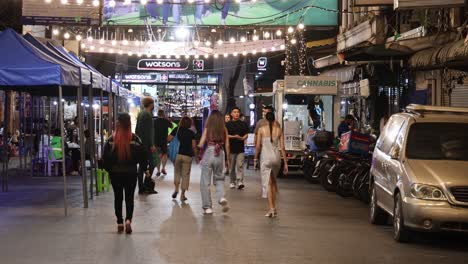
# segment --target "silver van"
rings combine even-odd
[[[404,242],[410,240],[412,230],[435,231],[453,231],[468,232],[468,108],[458,108],[409,105],[404,112],[391,116],[377,142],[372,161],[370,190],[371,194],[370,211],[370,222],[374,224],[385,224],[390,215],[393,219],[393,233],[395,241]]]

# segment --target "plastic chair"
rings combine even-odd
[[[47,175],[50,176],[51,176],[51,174],[52,166],[57,165],[61,165],[63,161],[63,159],[57,160],[51,147],[45,145],[44,150],[46,150],[47,156]],[[55,172],[54,176],[58,176],[58,166],[53,167],[55,168],[54,172]]]

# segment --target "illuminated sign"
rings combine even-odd
[[[267,69],[267,65],[268,59],[265,57],[260,57],[257,62],[257,67],[258,71],[266,71]]]
[[[138,61],[137,68],[138,70],[165,71],[179,71],[186,70],[188,67],[188,62],[183,60],[160,59],[159,59],[143,59]]]

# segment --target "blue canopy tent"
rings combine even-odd
[[[84,131],[84,125],[83,127],[84,117],[82,103],[84,85],[90,87],[91,85],[101,87],[102,80],[98,74],[92,74],[91,70],[78,59],[71,55],[62,48],[44,44],[30,34],[26,34],[24,38],[33,45],[45,53],[64,63],[72,65],[80,69],[81,77],[81,87],[78,89],[77,94],[78,122],[79,131]],[[84,161],[81,165],[83,192],[84,208],[88,207],[87,179],[86,171]],[[80,150],[84,149],[84,138],[83,133],[79,133]],[[81,160],[84,160],[85,153],[81,151]],[[93,181],[91,176],[91,197],[92,195],[92,185]],[[51,108],[49,107],[49,116],[51,116]],[[33,174],[33,168],[31,168],[31,174]],[[50,125],[49,127],[49,135],[50,133]],[[49,100],[49,106],[51,102]]]
[[[21,36],[11,29],[7,29],[0,34],[0,67],[0,89],[8,91],[11,90],[27,92],[38,95],[58,95],[61,103],[64,92],[72,94],[76,93],[81,84],[81,78],[80,69],[71,65],[58,60],[48,55],[32,45]],[[64,183],[64,206],[65,216],[68,212],[67,189],[67,181],[65,169],[65,159],[62,159],[62,171]],[[4,171],[2,179],[2,191],[8,191],[8,158],[4,165]],[[60,123],[62,142],[62,153],[65,153],[64,130],[64,125],[62,117]],[[6,138],[8,129],[8,107],[5,107],[5,118],[4,138]],[[63,116],[63,106],[60,102],[59,107],[59,115]],[[8,96],[6,96],[5,105],[8,106]],[[5,154],[7,149],[7,144],[4,144]]]

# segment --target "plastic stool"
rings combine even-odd
[[[99,169],[96,170],[97,182],[97,187],[100,193],[101,192],[103,191],[103,170]]]
[[[104,177],[103,176],[104,180],[104,186],[106,191],[109,192],[110,190],[110,178],[109,174],[106,170],[102,170],[102,173]]]

